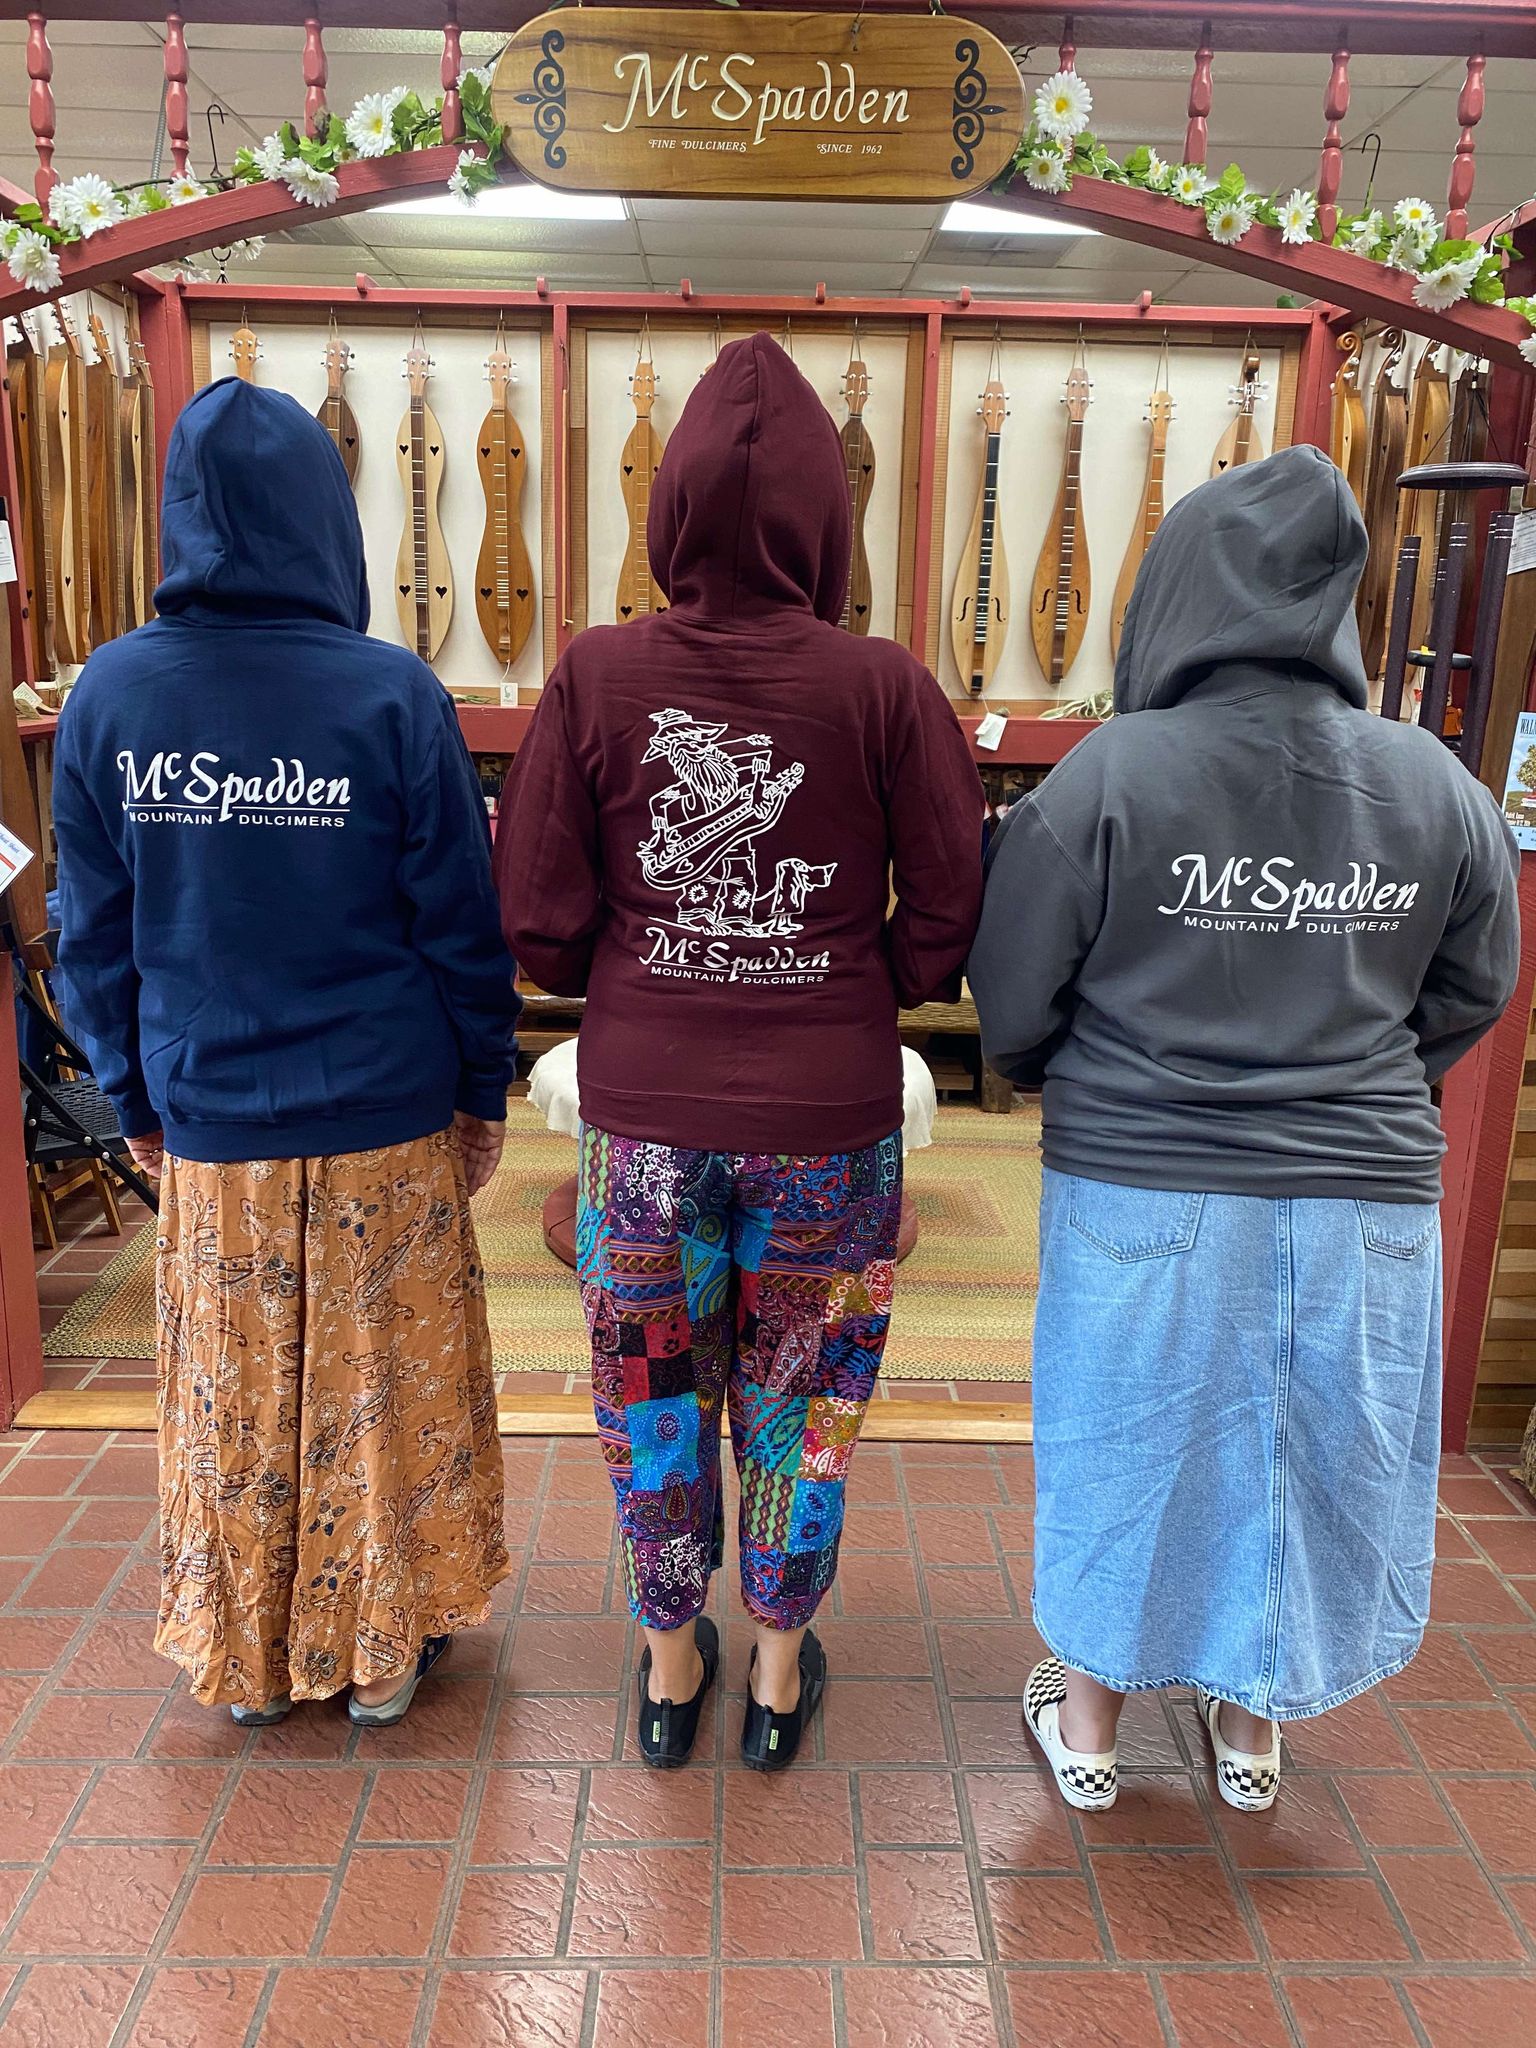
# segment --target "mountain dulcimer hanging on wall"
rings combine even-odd
[[[629,526],[615,599],[616,618],[621,623],[667,610],[669,602],[652,577],[647,550],[646,529],[651,488],[665,447],[651,420],[659,380],[649,353],[649,335],[642,339],[642,352],[631,375],[630,387],[636,418],[621,454],[621,486]]]
[[[1403,468],[1408,426],[1407,387],[1398,374],[1403,359],[1403,336],[1394,329],[1383,336],[1383,353],[1373,381],[1368,430],[1369,446],[1364,514],[1370,539],[1368,559],[1357,595],[1356,608],[1366,675],[1372,679],[1380,674],[1385,653],[1390,597],[1395,560],[1393,545],[1397,511],[1396,480]]]
[[[229,345],[229,353],[235,375],[243,381],[255,383],[255,364],[262,358],[259,339],[249,325],[242,322],[241,326],[234,330]]]
[[[521,652],[533,625],[535,609],[532,566],[521,523],[521,506],[526,476],[526,444],[510,402],[514,371],[500,321],[486,367],[492,401],[479,430],[476,459],[485,500],[485,525],[476,568],[476,613],[486,642],[495,657],[509,668]]]
[[[984,457],[976,505],[957,572],[952,609],[953,651],[960,679],[971,696],[981,697],[992,680],[1005,644],[1009,617],[1009,574],[998,515],[998,499],[1002,430],[1007,414],[1007,395],[996,376],[987,382],[978,407],[985,431]]]
[[[1421,353],[1411,385],[1404,467],[1416,467],[1447,459],[1452,409],[1451,386],[1438,345],[1431,344]],[[1397,491],[1392,556],[1395,563],[1405,536],[1416,532],[1421,540],[1421,571],[1416,584],[1410,631],[1410,646],[1420,648],[1428,632],[1433,589],[1429,565],[1434,562],[1441,497],[1434,491]]]
[[[428,663],[439,653],[452,619],[453,579],[439,520],[438,503],[444,465],[442,429],[426,401],[427,382],[432,365],[419,326],[404,362],[410,398],[397,435],[397,461],[406,503],[406,517],[397,559],[396,588],[397,611],[405,641]]]
[[[1484,461],[1487,456],[1490,428],[1488,409],[1489,371],[1486,363],[1476,359],[1469,361],[1456,381],[1448,441],[1448,461],[1459,464]],[[1448,491],[1440,494],[1440,516],[1434,558],[1440,559],[1450,526],[1469,517],[1469,491]]]
[[[47,407],[45,365],[24,315],[16,316],[18,339],[7,348],[9,394],[17,462],[19,502],[17,525],[21,540],[21,567],[32,632],[33,655],[40,679],[50,680],[56,672],[52,619],[53,550],[46,423]]]
[[[865,531],[867,514],[875,476],[875,454],[863,416],[868,397],[870,380],[866,364],[855,354],[851,356],[842,386],[849,415],[840,431],[850,496],[852,535],[849,583],[841,621],[842,627],[862,636],[869,634],[872,590]]]
[[[1110,629],[1111,655],[1117,657],[1126,613],[1143,558],[1163,518],[1165,506],[1165,475],[1167,440],[1173,414],[1173,401],[1167,389],[1158,389],[1149,398],[1147,416],[1151,430],[1146,473],[1142,495],[1112,600]]]
[[[1063,681],[1076,658],[1086,626],[1091,600],[1091,571],[1081,500],[1081,469],[1083,434],[1091,387],[1086,370],[1080,363],[1069,372],[1064,397],[1068,423],[1062,476],[1054,512],[1036,568],[1031,603],[1031,632],[1036,655],[1046,681],[1053,686]]]
[[[129,374],[122,391],[120,411],[124,497],[124,618],[130,630],[154,617],[153,594],[159,580],[158,493],[157,483],[155,394],[148,355],[141,340],[130,332],[127,338]]]
[[[1250,346],[1244,353],[1238,382],[1231,388],[1231,400],[1237,414],[1219,441],[1212,461],[1211,474],[1215,478],[1231,467],[1263,459],[1265,451],[1255,418],[1257,404],[1267,395],[1267,388],[1260,380],[1261,360],[1257,351]]]
[[[82,664],[90,652],[90,567],[85,433],[87,413],[81,347],[64,302],[56,301],[54,310],[63,341],[49,351],[47,368],[50,492],[54,569],[54,644],[61,661]]]
[[[345,394],[345,381],[352,362],[352,349],[340,336],[333,319],[323,360],[327,378],[327,392],[316,414],[341,456],[349,483],[355,483],[360,457],[360,434],[356,416]]]
[[[87,457],[90,478],[88,502],[91,567],[91,635],[93,647],[119,635],[123,629],[123,476],[120,408],[121,388],[113,342],[99,315],[92,309],[87,317],[96,359],[85,369],[87,393]]]
[[[1362,512],[1365,506],[1369,457],[1369,442],[1365,407],[1359,384],[1362,336],[1353,330],[1338,337],[1343,358],[1334,381],[1331,406],[1330,456],[1344,476]]]

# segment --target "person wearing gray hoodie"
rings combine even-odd
[[[1028,1677],[1024,1714],[1070,1804],[1098,1810],[1116,1796],[1115,1730],[1127,1691],[1195,1686],[1223,1799],[1246,1811],[1271,1806],[1279,1784],[1279,1723],[1335,1707],[1403,1667],[1419,1647],[1428,1611],[1439,1440],[1441,1131],[1430,1086],[1495,1022],[1513,991],[1519,950],[1515,846],[1492,798],[1432,734],[1370,716],[1353,604],[1368,537],[1343,477],[1317,449],[1300,445],[1204,484],[1172,508],[1147,553],[1124,624],[1111,721],[1076,748],[995,836],[970,976],[988,1062],[1018,1083],[1043,1083],[1044,1167],[1033,1385],[1037,1476],[1035,1619],[1049,1653]]]

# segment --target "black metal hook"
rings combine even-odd
[[[223,176],[219,162],[213,127],[213,118],[216,113],[222,126],[228,119],[228,110],[217,100],[211,100],[205,110],[209,139],[209,157],[211,173],[217,177]]]
[[[1379,132],[1372,130],[1361,137],[1359,147],[1363,156],[1368,144],[1375,143],[1375,152],[1366,186],[1365,205],[1368,211],[1383,145],[1383,138]]]

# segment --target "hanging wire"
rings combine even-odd
[[[228,111],[221,102],[216,99],[210,101],[205,111],[209,140],[209,170],[212,177],[221,178],[225,175],[220,165],[213,127],[213,119],[216,113],[222,127],[228,119]]]
[[[1383,138],[1378,131],[1372,130],[1362,136],[1358,146],[1363,156],[1368,145],[1374,143],[1375,151],[1366,187],[1364,202],[1364,210],[1369,211],[1383,145]]]

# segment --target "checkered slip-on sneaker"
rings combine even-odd
[[[1231,1807],[1244,1812],[1263,1812],[1273,1807],[1279,1787],[1281,1765],[1279,1724],[1271,1722],[1272,1736],[1270,1749],[1259,1756],[1235,1750],[1223,1737],[1219,1723],[1220,1700],[1202,1688],[1196,1688],[1197,1704],[1209,1737],[1215,1761],[1218,1790],[1223,1800]]]
[[[1097,1754],[1073,1751],[1062,1742],[1058,1730],[1059,1708],[1066,1695],[1066,1667],[1054,1657],[1038,1663],[1028,1677],[1022,1703],[1023,1718],[1048,1760],[1063,1798],[1071,1806],[1082,1811],[1103,1811],[1114,1805],[1117,1794],[1117,1752]]]

